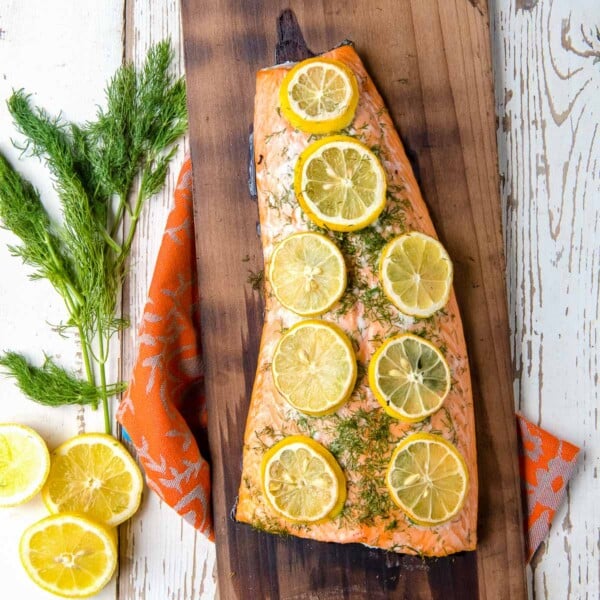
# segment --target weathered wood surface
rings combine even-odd
[[[532,562],[529,585],[533,598],[558,599],[595,599],[600,595],[600,502],[600,455],[598,366],[600,358],[599,322],[600,248],[600,4],[597,0],[559,1],[496,0],[492,16],[492,31],[497,112],[499,117],[498,137],[505,240],[508,269],[509,305],[517,407],[534,422],[582,447],[582,454],[564,505],[559,509],[549,536]]]
[[[515,369],[515,393],[518,406],[531,419],[581,445],[585,450],[568,497],[545,544],[530,568],[530,596],[537,598],[597,599],[600,583],[598,538],[600,522],[598,464],[600,453],[598,429],[597,343],[599,266],[598,248],[599,174],[598,94],[600,73],[595,57],[594,27],[600,24],[600,4],[595,0],[581,0],[575,4],[556,0],[491,0],[490,5],[500,165],[512,347]],[[181,45],[178,0],[84,3],[7,0],[0,8],[0,149],[16,159],[7,138],[15,135],[3,103],[12,88],[24,87],[37,93],[33,98],[54,111],[64,107],[67,117],[83,119],[93,116],[94,104],[101,100],[105,80],[125,55],[139,58],[146,42],[170,33],[176,46]],[[97,598],[104,600],[163,600],[214,597],[214,548],[197,537],[151,495],[147,493],[142,511],[121,534],[121,576]],[[0,348],[18,348],[41,360],[43,349],[75,369],[81,365],[71,343],[55,335],[48,324],[59,322],[64,315],[60,301],[44,283],[29,281],[21,266],[5,249],[14,239],[0,228]],[[0,420],[25,422],[37,428],[52,447],[81,428],[101,429],[101,415],[69,409],[56,411],[39,407],[22,398],[11,382],[0,377]],[[37,499],[23,508],[0,512],[0,576],[7,597],[40,600],[50,597],[32,585],[20,568],[16,548],[22,529],[45,513]],[[124,310],[136,323],[142,308],[170,199],[168,192],[148,205],[130,271],[136,277],[124,295]],[[44,168],[29,160],[22,167],[52,204],[53,198]],[[121,342],[126,373],[134,353],[133,331]],[[561,40],[562,21],[571,15],[569,42]],[[170,173],[170,190],[177,174]],[[399,11],[395,20],[406,20]]]
[[[33,99],[54,113],[63,108],[67,118],[82,120],[93,117],[96,105],[102,101],[105,83],[124,59],[140,62],[150,44],[170,36],[177,53],[176,70],[183,73],[179,2],[175,0],[110,0],[102,3],[61,1],[51,4],[36,0],[28,3],[8,2],[0,7],[0,149],[16,161],[19,152],[11,148],[9,137],[17,137],[4,104],[12,88],[24,87],[34,93]],[[120,571],[108,587],[96,597],[102,600],[127,599],[187,600],[191,598],[214,598],[216,587],[213,571],[215,560],[215,547],[185,523],[153,494],[146,491],[140,512],[120,530]],[[4,283],[0,285],[0,349],[16,348],[41,361],[45,351],[69,367],[81,369],[81,360],[73,341],[61,339],[48,324],[57,324],[66,316],[60,300],[45,282],[30,282],[20,262],[9,255],[5,244],[15,241],[6,231],[0,229],[0,270]],[[116,379],[118,371],[127,379],[136,351],[136,328],[142,313],[177,175],[187,143],[181,146],[164,192],[149,202],[140,220],[130,262],[130,274],[123,293],[123,312],[134,324],[115,344],[111,372]],[[42,408],[23,398],[9,380],[0,377],[0,421],[19,421],[35,427],[53,448],[78,431],[102,431],[102,415],[88,410]],[[46,514],[41,501],[37,499],[27,505],[0,513],[0,576],[9,584],[10,598],[44,599],[50,597],[31,583],[20,566],[17,549],[19,537],[26,526]],[[22,163],[22,168],[53,206],[57,205],[46,170],[33,158]]]
[[[362,2],[257,2],[243,14],[235,1],[211,4],[182,0],[196,199],[196,215],[210,437],[212,450],[219,586],[225,597],[297,598],[322,597],[377,598],[396,597],[524,598],[525,592],[516,443],[497,162],[489,32],[486,8],[465,1],[379,2],[376,10]],[[408,557],[396,556],[358,546],[338,546],[270,536],[234,522],[230,516],[239,483],[244,424],[253,379],[262,321],[260,297],[246,284],[248,268],[261,269],[261,253],[256,232],[257,206],[248,200],[245,162],[247,154],[246,133],[252,118],[255,70],[273,62],[276,17],[289,3],[296,13],[312,51],[326,50],[346,38],[353,39],[380,89],[408,147],[439,234],[455,263],[455,288],[461,308],[472,369],[479,445],[480,503],[478,552],[424,562]]]

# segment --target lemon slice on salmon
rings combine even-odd
[[[301,154],[295,166],[294,183],[295,193],[303,210],[312,221],[321,227],[336,231],[353,231],[361,229],[374,222],[383,210],[386,203],[386,178],[384,170],[377,156],[366,146],[354,138],[346,136],[331,136],[312,143]]]
[[[394,238],[384,247],[380,261],[380,276],[385,294],[399,310],[408,315],[423,318],[431,316],[447,303],[452,288],[453,270],[452,263],[446,251],[439,241],[419,232],[413,232]]]
[[[450,389],[451,380],[449,367],[443,355],[435,345],[424,339],[411,334],[401,334],[385,341],[373,356],[368,368],[369,384],[378,401],[389,415],[398,419],[409,422],[421,421],[438,410],[441,406]]]
[[[22,536],[19,547],[19,551],[22,565],[33,582],[46,591],[67,598],[83,598],[97,594],[111,580],[117,565],[117,551],[114,534],[102,526],[81,516],[72,514],[61,514],[48,517],[30,526]]]
[[[416,433],[402,440],[393,452],[386,476],[386,484],[393,500],[408,516],[412,520],[418,524],[426,526],[432,526],[448,521],[458,514],[462,507],[467,493],[468,483],[468,472],[465,461],[455,446],[440,436],[427,433]]]
[[[286,332],[280,340],[274,353],[272,367],[274,382],[278,390],[288,403],[301,412],[313,416],[322,416],[333,413],[350,397],[356,381],[357,373],[356,357],[350,340],[338,327],[328,322],[317,320],[300,321]]]
[[[346,288],[346,269],[343,256],[335,244],[324,235],[310,232],[302,232],[287,237],[277,245],[270,260],[269,271],[269,280],[275,295],[283,306],[302,316],[317,316],[327,311],[340,299]]]
[[[309,437],[298,435],[286,437],[268,450],[263,457],[261,468],[261,475],[264,493],[269,503],[275,511],[288,520],[299,523],[315,523],[335,517],[342,511],[346,498],[346,480],[341,468],[331,453],[323,446]]]
[[[354,117],[359,97],[357,81],[352,71],[340,61],[318,57],[300,62],[287,72],[280,87],[279,100],[282,113],[285,119],[296,128],[309,133],[322,134],[338,131],[350,125]]]
[[[40,491],[46,480],[50,467],[50,456],[46,444],[36,431],[29,427],[13,423],[0,423],[0,507],[8,507],[18,505],[28,501]]]
[[[139,468],[125,447],[110,435],[96,433],[80,434],[65,442],[52,453],[52,463],[49,476],[42,491],[42,497],[48,509],[54,513],[71,512],[85,515],[94,520],[111,527],[118,525],[131,517],[139,508],[143,486],[143,479]]]

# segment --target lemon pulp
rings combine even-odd
[[[400,334],[384,342],[374,355],[369,365],[369,384],[377,399],[387,413],[396,418],[410,422],[420,421],[437,411],[441,406],[450,389],[451,381],[449,368],[443,356],[437,347],[430,342],[412,334]]]
[[[380,276],[385,294],[399,310],[408,315],[425,318],[432,315],[447,303],[451,289],[453,274],[452,262],[444,248],[437,240],[419,232],[412,232],[395,238],[384,247],[380,262]]]
[[[465,461],[454,445],[438,435],[423,433],[416,433],[408,437],[398,444],[392,455],[386,476],[386,484],[393,500],[412,520],[419,524],[429,526],[437,525],[453,518],[461,510],[467,492],[468,474]]]
[[[340,61],[318,57],[300,62],[288,71],[280,87],[279,100],[283,116],[296,128],[309,133],[320,134],[338,131],[350,125],[354,117],[359,97],[357,81],[352,71]]]
[[[277,346],[272,361],[272,370],[276,387],[284,398],[296,409],[311,416],[322,416],[334,412],[348,399],[353,390],[357,375],[356,358],[350,340],[338,327],[324,321],[310,320],[299,322],[284,334]]]
[[[274,293],[283,306],[302,316],[316,316],[328,311],[341,298],[346,286],[346,268],[342,254],[334,243],[321,233],[301,232],[290,236],[281,241],[276,247],[271,258],[269,268],[269,280]]]
[[[264,455],[261,468],[263,490],[267,499],[276,512],[291,521],[300,523],[317,522],[334,517],[342,510],[346,497],[346,482],[345,477],[338,463],[327,449],[311,438],[299,435],[287,437],[269,449]]]
[[[383,210],[386,202],[386,179],[384,170],[377,156],[368,148],[356,139],[346,136],[332,136],[314,142],[302,152],[295,166],[294,185],[295,193],[302,208],[309,218],[319,226],[336,231],[352,231],[362,229],[375,221]]]

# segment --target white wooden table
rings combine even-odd
[[[582,447],[582,460],[549,536],[528,570],[530,597],[567,600],[600,597],[600,478],[599,391],[600,205],[600,3],[596,0],[490,0],[498,121],[498,137],[515,382],[516,407],[535,422]],[[8,139],[16,136],[4,103],[11,91],[22,87],[33,93],[33,101],[78,122],[93,117],[96,104],[102,102],[105,83],[124,58],[139,62],[150,44],[170,35],[178,52],[177,66],[183,72],[179,0],[28,0],[3,0],[0,4],[0,150],[15,162],[19,156]],[[216,597],[214,547],[154,496],[146,492],[141,512],[120,531],[120,572],[98,597],[103,600],[181,600]],[[16,242],[12,235],[0,229],[0,349],[16,349],[41,362],[45,351],[67,367],[81,369],[81,358],[71,340],[63,340],[52,328],[65,317],[63,306],[46,282],[31,282],[19,261],[8,254],[7,244]],[[101,414],[75,408],[49,409],[25,400],[11,381],[0,377],[0,421],[18,421],[35,427],[52,447],[79,431],[101,430]],[[122,299],[123,310],[135,325],[141,315],[178,168],[171,171],[166,191],[147,205],[134,245],[129,278]],[[39,498],[26,506],[0,511],[0,578],[3,598],[43,599],[51,597],[31,584],[19,564],[17,545],[22,530],[46,513]],[[136,353],[134,326],[116,342],[112,376],[127,378]],[[30,158],[17,166],[34,182],[53,211],[57,203],[44,167]]]

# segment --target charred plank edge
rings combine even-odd
[[[300,27],[294,12],[290,8],[282,11],[277,20],[277,42],[275,50],[275,64],[286,62],[295,62],[316,56],[307,46]]]

